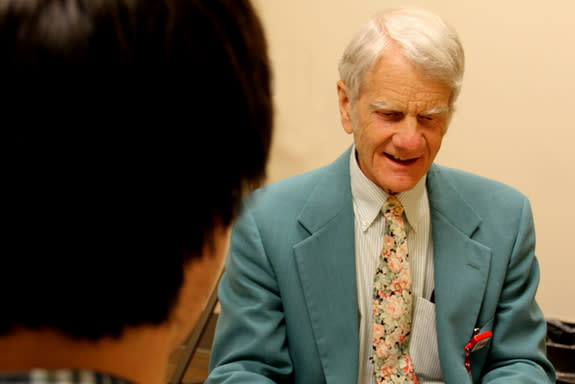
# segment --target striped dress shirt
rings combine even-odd
[[[443,383],[437,350],[437,335],[435,325],[435,306],[430,300],[433,290],[433,252],[429,203],[426,188],[426,177],[424,176],[413,189],[396,195],[403,205],[407,220],[408,244],[414,301],[414,305],[410,346],[410,354],[420,384]],[[372,364],[369,360],[372,349],[372,310],[373,282],[375,270],[383,245],[383,235],[386,221],[380,210],[389,195],[367,178],[360,169],[353,149],[350,161],[350,170],[354,217],[357,290],[360,318],[359,341],[359,361],[358,384],[375,384]]]
[[[34,369],[33,370],[20,372],[4,372],[0,373],[0,384],[133,384],[131,381],[108,374],[86,370],[76,370],[60,369],[56,370]]]

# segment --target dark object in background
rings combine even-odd
[[[575,384],[575,324],[552,319],[547,319],[547,353],[548,357],[554,366],[557,374],[557,384]]]

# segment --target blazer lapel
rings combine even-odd
[[[348,150],[326,169],[299,216],[299,222],[310,236],[293,247],[309,315],[327,383],[353,383],[357,382],[359,344],[358,337],[359,326],[355,266],[354,223],[349,172],[349,161],[350,151]]]
[[[485,292],[491,257],[490,249],[473,240],[473,233],[481,226],[481,219],[469,204],[459,194],[449,178],[444,175],[438,166],[433,165],[428,173],[427,183],[431,214],[434,257],[434,274],[437,332],[441,365],[445,382],[465,383],[469,380],[464,364],[464,347],[471,337],[473,332]]]

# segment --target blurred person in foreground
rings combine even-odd
[[[249,0],[4,0],[0,1],[0,63],[5,124],[0,135],[2,163],[2,214],[0,300],[0,383],[124,383],[159,384],[165,380],[168,356],[186,338],[198,316],[205,287],[200,286],[210,260],[225,255],[231,224],[238,213],[241,197],[263,182],[272,133],[271,76],[262,25]]]
[[[506,185],[458,170],[433,164],[453,114],[464,71],[464,52],[457,34],[437,15],[417,7],[386,10],[367,23],[347,47],[339,64],[341,78],[337,83],[340,116],[344,131],[353,136],[354,144],[331,165],[263,187],[247,198],[244,213],[234,226],[225,272],[219,287],[221,310],[211,356],[209,383],[451,383],[554,383],[554,371],[545,354],[546,322],[534,299],[540,275],[534,252],[535,236],[529,199]]]

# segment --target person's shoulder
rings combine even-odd
[[[260,207],[271,208],[280,205],[300,205],[304,203],[308,196],[318,183],[324,176],[326,170],[329,166],[319,168],[308,171],[276,181],[272,182],[261,187],[249,194],[245,199],[245,203],[252,208]]]
[[[264,185],[251,193],[244,200],[247,205],[253,209],[259,208],[268,209],[281,207],[293,209],[304,205],[308,198],[319,185],[343,185],[349,185],[349,161],[350,151],[349,149],[332,162],[326,165]]]
[[[485,201],[491,204],[497,204],[497,202],[503,202],[507,205],[511,205],[515,202],[520,205],[523,205],[524,201],[528,200],[527,196],[516,188],[505,183],[479,174],[450,167],[438,165],[434,165],[431,170],[430,177],[437,177],[442,183],[449,182],[457,191],[461,195],[468,201]]]

